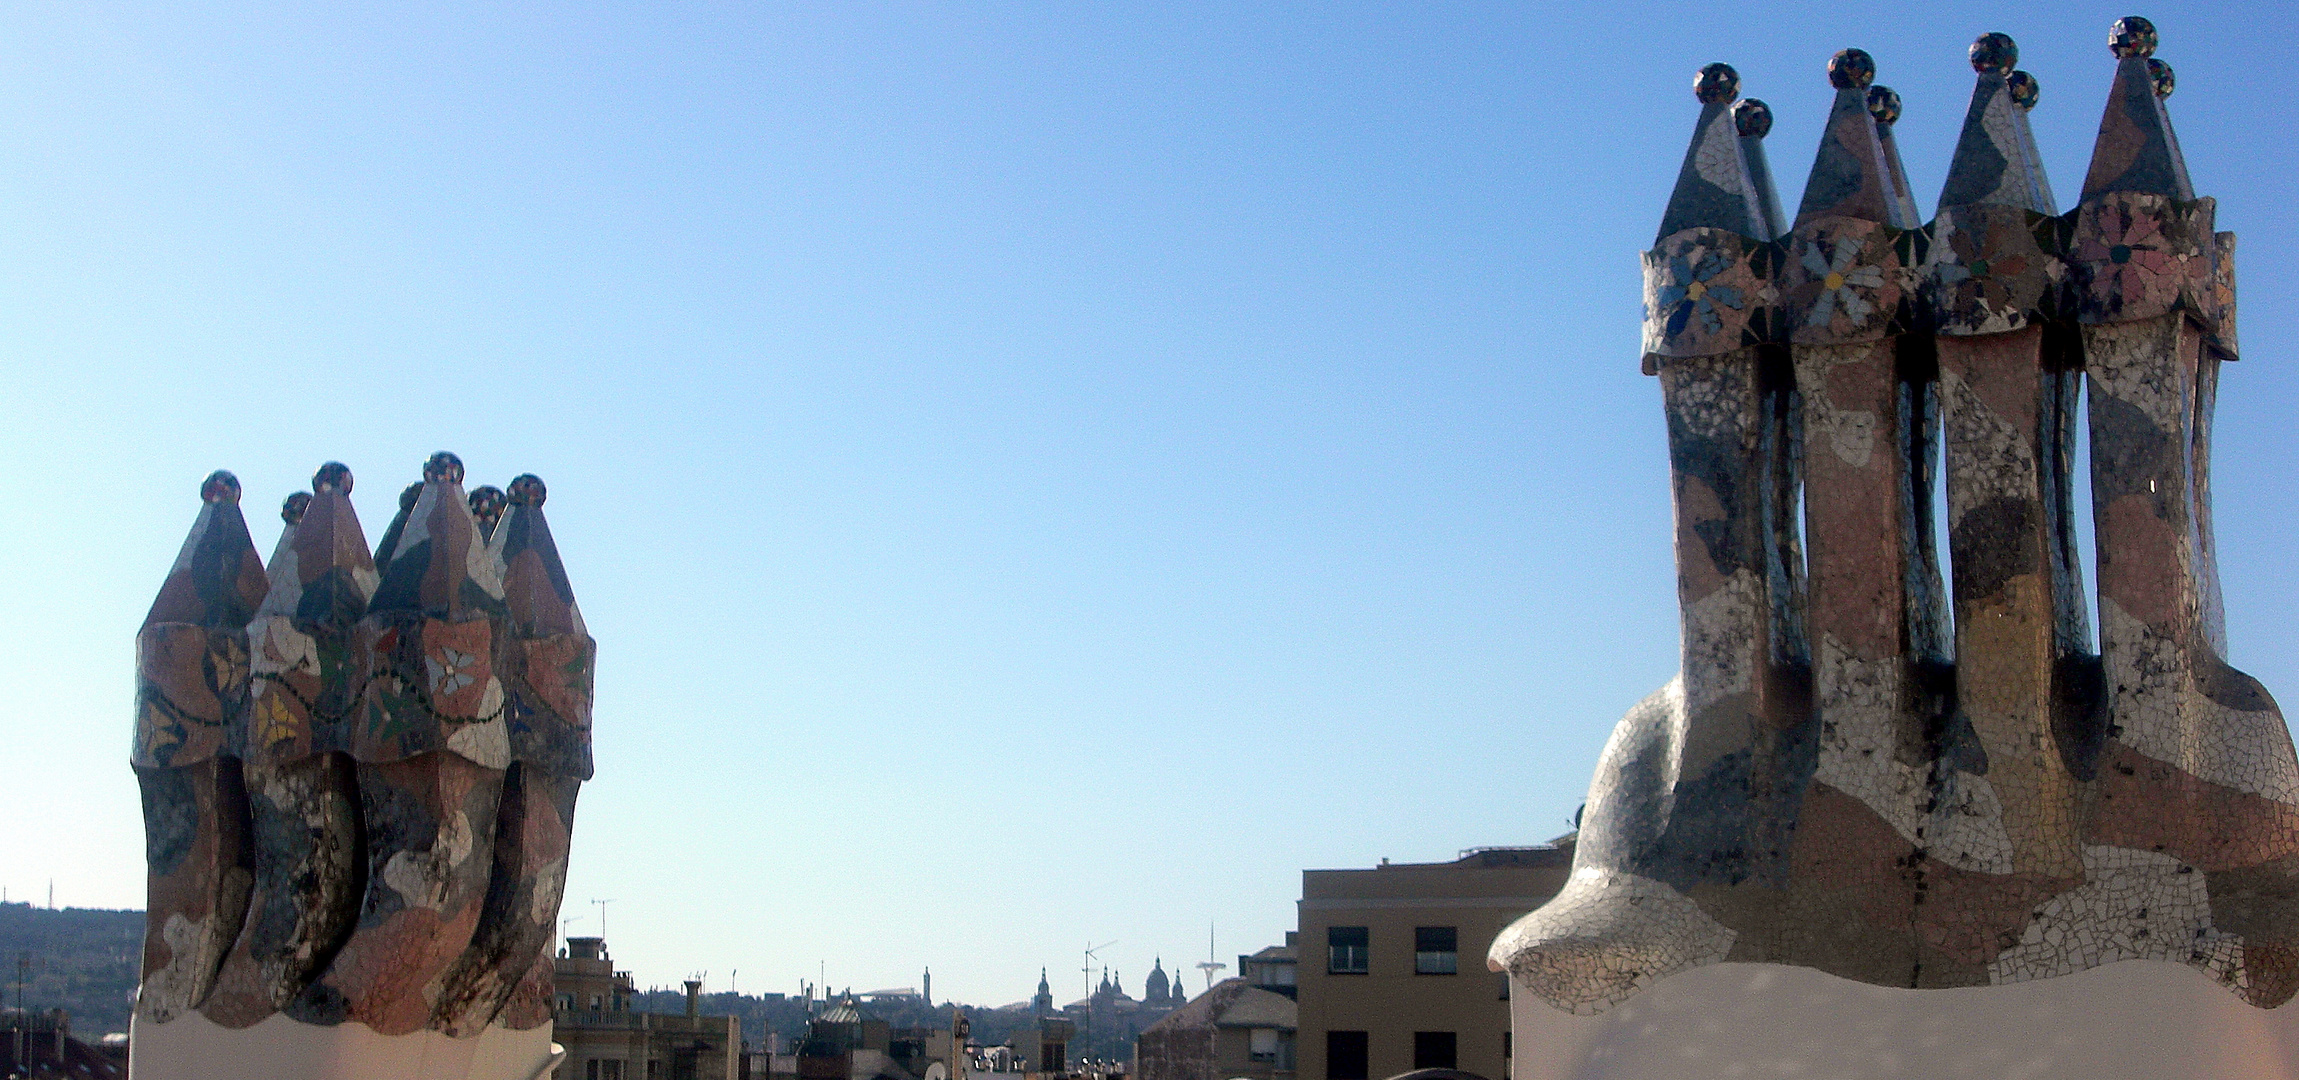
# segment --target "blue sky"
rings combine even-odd
[[[1822,64],[1837,47],[1864,46],[1905,101],[1898,138],[1928,211],[1971,89],[1963,49],[1981,31],[2011,32],[2044,90],[2035,126],[2064,208],[2076,195],[2112,70],[2103,38],[2121,9],[2081,4],[1544,9],[1493,5],[164,5],[28,3],[0,13],[0,431],[14,488],[0,533],[1,884],[77,906],[141,906],[140,822],[127,754],[131,639],[215,467],[237,471],[264,551],[278,501],[330,458],[351,464],[371,540],[430,451],[457,450],[480,482],[535,471],[600,650],[597,779],[583,791],[566,914],[591,933],[607,897],[613,950],[647,984],[708,970],[713,989],[791,990],[825,963],[833,986],[909,985],[931,964],[938,995],[996,1004],[1027,996],[1043,964],[1072,997],[1089,939],[1137,990],[1153,958],[1202,960],[1210,922],[1224,960],[1282,936],[1303,868],[1449,858],[1464,846],[1540,842],[1564,831],[1612,721],[1677,666],[1664,447],[1655,384],[1637,373],[1638,270],[1694,120],[1693,70],[1722,58],[1778,116],[1768,151],[1793,208],[1828,101]],[[2198,186],[2240,235],[2245,359],[2225,376],[2215,476],[2234,662],[2299,701],[2299,587],[2290,573],[2299,232],[2289,135],[2299,14],[2266,4],[2153,10],[2180,87],[2170,104]]]

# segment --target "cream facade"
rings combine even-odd
[[[1366,870],[1304,870],[1296,939],[1298,999],[1297,1074],[1302,1080],[1378,1080],[1422,1068],[1453,1068],[1495,1080],[1508,1080],[1513,1051],[1506,977],[1486,970],[1484,959],[1495,937],[1508,925],[1558,893],[1570,871],[1572,848],[1566,843],[1549,847],[1479,849],[1449,863],[1383,864]]]

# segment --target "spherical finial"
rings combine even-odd
[[[483,528],[491,531],[494,522],[500,519],[507,506],[507,500],[503,491],[491,485],[482,485],[472,490],[467,497],[468,507],[474,518],[480,522]]]
[[[1718,62],[1705,65],[1698,70],[1694,87],[1696,98],[1703,104],[1729,103],[1738,96],[1739,78],[1737,71],[1728,64]]]
[[[1847,48],[1836,53],[1828,63],[1828,75],[1831,85],[1838,89],[1864,89],[1874,81],[1876,71],[1873,59],[1866,51],[1855,48]]]
[[[464,478],[464,467],[458,456],[450,452],[442,451],[432,455],[423,468],[423,477],[426,482],[459,484]]]
[[[1866,104],[1869,112],[1879,125],[1888,127],[1895,123],[1901,114],[1901,101],[1899,95],[1887,86],[1873,85],[1866,92]]]
[[[547,497],[547,490],[543,480],[532,474],[522,474],[511,482],[508,489],[508,498],[513,505],[538,509],[542,507]]]
[[[237,504],[241,498],[241,485],[234,474],[225,470],[216,470],[203,480],[200,490],[200,496],[204,503],[215,504]]]
[[[408,485],[401,493],[399,499],[399,509],[403,512],[411,510],[420,498],[424,487],[421,481]]]
[[[2112,54],[2120,59],[2152,56],[2158,45],[2158,33],[2150,20],[2139,16],[2127,16],[2118,20],[2112,25],[2109,40],[2109,46]]]
[[[2175,74],[2171,66],[2163,60],[2150,57],[2146,63],[2155,94],[2159,99],[2168,98],[2174,92],[2176,81]]]
[[[2012,36],[1999,32],[1991,32],[1981,36],[1970,46],[1969,59],[1974,70],[1981,74],[2008,74],[2017,66],[2018,48]]]
[[[1734,117],[1738,134],[1743,137],[1762,139],[1769,133],[1773,124],[1773,115],[1767,103],[1760,99],[1749,98],[1739,101],[1734,107]]]
[[[339,462],[330,461],[322,465],[315,473],[311,482],[314,494],[331,490],[348,496],[353,490],[354,480],[351,472],[347,466]]]
[[[2024,109],[2032,109],[2040,98],[2040,84],[2033,75],[2023,70],[2013,72],[2006,77],[2006,87],[2014,103]]]
[[[281,507],[280,515],[284,523],[292,526],[298,524],[304,517],[313,498],[310,493],[296,492],[286,497]]]

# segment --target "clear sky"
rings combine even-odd
[[[1676,621],[1659,391],[1637,371],[1639,270],[1694,120],[1693,70],[1722,58],[1778,116],[1769,155],[1794,207],[1829,98],[1822,65],[1838,47],[1864,46],[1906,103],[1898,138],[1929,211],[1971,89],[1965,46],[1984,30],[2013,33],[2044,90],[2033,120],[2064,208],[2076,196],[2112,71],[2104,36],[2122,5],[1503,6],[1468,4],[645,4],[137,5],[10,4],[0,22],[0,438],[14,495],[0,505],[0,879],[14,899],[141,906],[141,828],[127,755],[132,636],[195,512],[203,474],[235,469],[266,553],[280,500],[329,458],[350,463],[371,541],[428,453],[452,448],[482,483],[534,471],[599,650],[597,779],[583,789],[566,915],[593,934],[605,898],[614,954],[647,985],[707,970],[712,989],[792,990],[824,964],[834,987],[911,986],[930,964],[938,996],[997,1005],[1028,996],[1043,964],[1069,999],[1090,941],[1137,992],[1152,960],[1236,959],[1292,926],[1300,869],[1450,858],[1466,846],[1541,842],[1565,831],[1613,720],[1675,670]],[[2170,103],[2198,187],[2240,235],[2245,359],[2225,375],[2215,475],[2233,660],[2299,704],[2299,575],[2291,574],[2299,234],[2292,129],[2299,21],[2290,4],[2152,9],[2180,86]]]

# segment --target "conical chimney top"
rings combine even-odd
[[[203,480],[200,489],[202,507],[143,624],[182,623],[213,629],[242,629],[263,601],[266,586],[261,558],[254,546],[240,508],[241,487],[233,473],[218,469]]]
[[[1762,210],[1766,232],[1750,235],[1757,239],[1776,240],[1789,229],[1789,221],[1780,202],[1763,143],[1773,125],[1773,115],[1767,103],[1760,99],[1746,98],[1734,104],[1733,114],[1742,154]]]
[[[209,475],[200,486],[201,509],[138,634],[136,644],[136,724],[130,761],[140,768],[188,766],[231,751],[232,731],[244,718],[246,682],[246,625],[265,598],[266,585],[262,566],[240,511],[241,485],[231,473],[220,470]]]
[[[348,467],[331,461],[315,472],[310,493],[297,492],[288,499],[299,507],[294,520],[282,534],[268,567],[269,591],[259,613],[289,617],[305,629],[348,630],[364,611],[377,584],[377,574],[349,496],[355,482]]]
[[[543,511],[548,489],[538,477],[525,473],[510,482],[507,497],[509,509],[495,531],[487,559],[501,574],[509,646],[506,712],[514,757],[547,771],[587,779],[592,775],[590,732],[595,644],[587,633]]]
[[[586,633],[583,622],[543,510],[548,491],[542,479],[525,473],[512,481],[505,501],[508,508],[496,530],[492,546],[503,571],[504,595],[514,633],[531,636]]]
[[[1828,63],[1828,76],[1836,95],[1800,205],[1795,224],[1829,216],[1872,221],[1900,227],[1891,170],[1875,117],[1869,110],[1867,91],[1876,76],[1873,58],[1860,49],[1840,50]]]
[[[2125,192],[2161,195],[2184,203],[2195,198],[2189,175],[2163,101],[2176,81],[2168,66],[2150,60],[2158,42],[2155,26],[2143,17],[2131,16],[2118,20],[2111,29],[2109,48],[2118,59],[2116,75],[2104,113],[2081,197],[2086,201],[2108,193]]]
[[[370,612],[417,611],[437,615],[459,615],[492,606],[501,596],[500,579],[491,562],[461,485],[464,475],[463,463],[453,453],[439,452],[425,463],[423,483],[413,504],[394,525],[395,533],[388,535],[377,566],[381,580],[370,602]]]
[[[1955,206],[2000,205],[2015,207],[2051,217],[2059,213],[2027,116],[2039,97],[2035,78],[2017,69],[2018,47],[2009,34],[1989,33],[1976,40],[1969,53],[1978,78],[1938,206],[1942,210]]]
[[[268,565],[269,593],[248,628],[251,669],[256,676],[251,695],[251,716],[240,751],[252,763],[282,763],[342,748],[341,720],[349,714],[361,682],[320,658],[342,653],[379,580],[349,496],[354,482],[348,467],[329,461],[313,475],[312,492],[290,495],[282,516],[290,519]]]
[[[1703,108],[1655,241],[1689,228],[1712,227],[1759,239],[1771,239],[1762,196],[1742,154],[1740,132],[1732,104],[1738,96],[1739,76],[1729,64],[1710,63],[1697,72],[1694,91]]]

